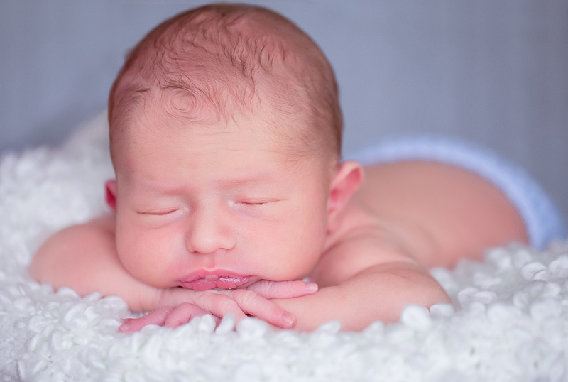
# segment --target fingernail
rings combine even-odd
[[[131,319],[127,318],[122,320],[122,324],[119,326],[118,331],[121,332],[130,332],[132,328],[131,321]]]
[[[292,314],[288,312],[284,312],[283,317],[284,328],[290,328],[294,326],[296,322],[296,317]]]
[[[315,282],[311,282],[306,284],[306,289],[309,291],[315,292],[318,291],[318,284],[314,283]]]

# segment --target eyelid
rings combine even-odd
[[[243,201],[238,203],[240,203],[240,204],[252,206],[264,205],[270,203],[268,202],[257,202],[247,201]]]
[[[136,211],[137,214],[142,215],[146,215],[163,216],[171,214],[179,210],[179,208],[172,208],[170,209],[159,210],[151,211]]]
[[[239,204],[250,205],[266,205],[264,204],[274,203],[280,201],[277,199],[267,199],[259,198],[257,199],[245,199],[238,201]]]

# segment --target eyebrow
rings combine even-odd
[[[274,175],[267,173],[263,174],[255,175],[251,176],[247,176],[240,178],[224,179],[217,182],[222,188],[234,186],[238,186],[248,184],[256,184],[276,180],[278,179]]]
[[[223,189],[252,185],[258,185],[258,184],[277,180],[279,178],[270,173],[263,173],[261,174],[257,174],[235,178],[228,178],[215,181],[215,185]],[[158,182],[145,180],[141,183],[151,192],[156,192],[168,194],[176,194],[183,191],[186,187],[184,185],[172,187],[164,186]]]

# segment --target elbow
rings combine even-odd
[[[44,283],[49,282],[49,278],[48,271],[50,267],[47,265],[49,262],[49,252],[47,248],[49,245],[49,240],[39,248],[33,256],[29,265],[27,269],[30,276],[36,281],[40,283]]]

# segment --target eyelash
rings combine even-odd
[[[242,201],[238,203],[240,204],[250,206],[256,206],[265,205],[271,202],[269,201]]]
[[[137,211],[138,214],[142,215],[146,215],[163,216],[171,214],[177,211],[177,209],[170,209],[172,210],[156,211]]]
[[[279,200],[257,200],[259,201],[253,200],[249,201],[245,200],[246,201],[239,201],[235,203],[237,204],[250,207],[258,207],[273,203]],[[180,209],[174,208],[174,209],[159,211],[136,211],[139,215],[162,216],[166,216],[175,213]]]
[[[264,199],[261,198],[257,199],[246,199],[238,201],[235,202],[235,204],[246,206],[254,207],[258,207],[265,206],[271,204],[273,204],[280,201],[279,199]]]

